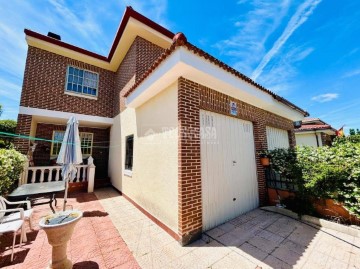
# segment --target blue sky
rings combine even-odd
[[[345,124],[345,129],[360,128],[360,89],[360,22],[360,1],[350,1],[304,0],[300,1],[278,0],[191,1],[187,0],[177,1],[155,0],[142,1],[138,0],[76,1],[55,0],[43,1],[1,0],[0,17],[0,102],[4,107],[2,118],[16,119],[17,115],[26,56],[27,47],[22,29],[27,28],[45,34],[50,31],[60,34],[63,41],[85,48],[103,55],[107,55],[126,5],[131,5],[136,10],[173,31],[185,33],[189,41],[237,69],[266,87],[309,111],[312,117],[319,117],[338,128]]]

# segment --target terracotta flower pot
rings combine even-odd
[[[269,166],[270,164],[270,159],[267,157],[261,157],[260,159],[261,165],[265,166]]]
[[[72,268],[72,263],[67,257],[67,244],[71,237],[73,233],[76,224],[80,219],[83,215],[81,211],[75,210],[70,210],[49,215],[41,219],[39,225],[46,232],[49,244],[52,246],[52,257],[47,268],[60,269],[68,269]],[[63,216],[64,221],[58,224],[54,224],[48,223],[49,220],[58,219],[62,219]],[[72,214],[73,218],[66,221],[66,217],[70,214]]]

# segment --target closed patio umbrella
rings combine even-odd
[[[69,180],[73,180],[75,178],[77,171],[76,165],[81,164],[82,162],[81,143],[79,135],[79,131],[78,129],[79,123],[74,116],[71,116],[68,122],[67,121],[67,126],[61,146],[59,154],[57,159],[57,163],[62,166],[62,177],[65,183],[65,190],[63,210],[64,212],[66,207],[68,192]]]

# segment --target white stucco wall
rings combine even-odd
[[[111,145],[109,157],[109,175],[114,186],[128,196],[155,217],[161,221],[174,231],[177,232],[178,228],[178,127],[177,94],[177,84],[173,84],[163,91],[136,109],[128,108],[114,119],[114,124],[110,133]],[[133,166],[132,176],[124,175],[125,143],[126,136],[134,134],[134,143]]]
[[[296,144],[300,146],[310,146],[317,147],[317,143],[316,139],[315,134],[314,132],[310,133],[297,133],[295,134],[296,140]],[[319,146],[322,146],[321,134],[316,134],[318,138]]]
[[[122,142],[121,137],[120,114],[114,118],[114,122],[113,125],[110,130],[110,141],[109,156],[108,173],[111,180],[113,186],[119,190],[122,190],[122,163],[121,144]]]

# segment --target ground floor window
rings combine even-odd
[[[134,136],[132,135],[126,137],[126,144],[125,165],[125,169],[128,170],[132,171],[133,165],[133,146]]]
[[[92,155],[93,139],[93,133],[81,132],[80,133],[81,149],[83,157],[87,157]],[[59,152],[60,152],[61,144],[63,140],[65,132],[66,131],[53,131],[53,135],[51,149],[51,156],[54,157],[58,156]]]

